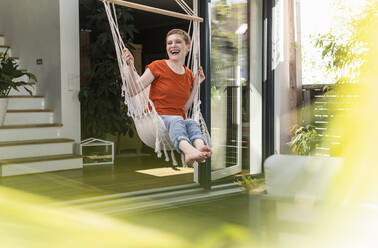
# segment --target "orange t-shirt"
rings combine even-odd
[[[156,110],[159,115],[176,115],[181,116],[186,120],[185,107],[186,102],[189,98],[193,81],[193,74],[189,68],[185,67],[185,74],[177,74],[170,68],[165,60],[157,60],[146,66],[147,69],[148,67],[156,79],[151,83],[150,94],[150,99],[154,104]]]

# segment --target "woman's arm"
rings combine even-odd
[[[135,76],[138,76],[137,72],[135,71],[131,73],[130,73],[134,83],[136,84],[132,85],[128,82],[127,81],[128,86],[127,88],[127,92],[129,96],[135,96],[146,88],[152,83],[155,78],[149,68],[148,67],[139,79]]]
[[[128,81],[126,82],[128,86],[127,89],[127,94],[130,96],[134,96],[141,92],[142,91],[152,83],[155,78],[149,68],[147,68],[140,78],[139,76],[135,70],[134,70],[130,73],[132,80],[136,84],[132,85]],[[122,56],[128,65],[129,65],[134,69],[134,62],[134,58],[130,51],[126,48],[123,51]]]
[[[192,87],[190,96],[185,105],[185,112],[187,112],[193,103],[194,99],[195,96],[201,83],[205,80],[205,75],[204,75],[202,67],[200,66],[197,73],[196,74],[193,81],[193,85]]]

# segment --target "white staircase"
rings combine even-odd
[[[63,124],[54,122],[54,114],[53,110],[45,108],[45,98],[42,96],[36,96],[36,84],[32,81],[28,87],[34,95],[30,96],[26,90],[22,89],[18,91],[12,90],[9,97],[8,109],[5,119],[4,125],[0,127],[0,176],[10,176],[73,169],[82,168],[82,156],[73,154],[73,146],[74,140],[61,137],[61,129]],[[5,45],[4,35],[0,35],[0,51],[3,52],[10,47]],[[8,52],[11,57],[11,48]],[[26,80],[22,78],[17,80]]]

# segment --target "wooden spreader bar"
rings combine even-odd
[[[129,2],[120,0],[101,0],[99,1],[104,1],[127,7],[141,10],[145,11],[159,14],[178,18],[187,20],[191,20],[201,22],[203,22],[203,18],[195,16],[192,16],[184,14],[157,8],[139,4]]]

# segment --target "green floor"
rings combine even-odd
[[[114,165],[105,165],[87,166],[82,169],[18,176],[0,178],[0,186],[4,186],[39,195],[44,196],[60,201],[79,199],[94,196],[148,189],[171,186],[181,185],[193,183],[193,173],[186,173],[178,175],[168,175],[171,173],[178,173],[172,167],[170,162],[166,162],[162,159],[157,159],[155,155],[149,155],[139,156],[131,155],[117,158]],[[164,169],[168,174],[164,176],[156,176],[138,172],[138,170],[148,170],[150,169]]]
[[[193,173],[187,173],[179,175],[155,176],[138,172],[138,170],[145,170],[162,168],[166,171],[172,170],[172,173],[176,172],[169,163],[150,154],[150,156],[124,156],[117,159],[115,165],[89,166],[79,170],[61,171],[57,172],[0,178],[0,186],[14,189],[46,197],[55,201],[65,201],[103,195],[172,186],[189,184],[193,183]],[[150,230],[162,232],[179,238],[196,247],[242,247],[249,242],[250,235],[248,211],[248,196],[241,194],[235,196],[184,206],[158,210],[151,212],[113,217],[119,221]]]
[[[248,244],[251,238],[250,234],[249,205],[249,196],[244,194],[234,196],[227,197],[220,199],[191,205],[183,207],[174,208],[157,211],[150,213],[144,213],[139,215],[125,216],[123,218],[126,222],[149,228],[166,232],[185,239],[189,242],[194,244],[203,244],[207,242],[215,242],[207,247],[237,247],[238,242],[242,245]],[[227,243],[232,241],[232,245]]]

